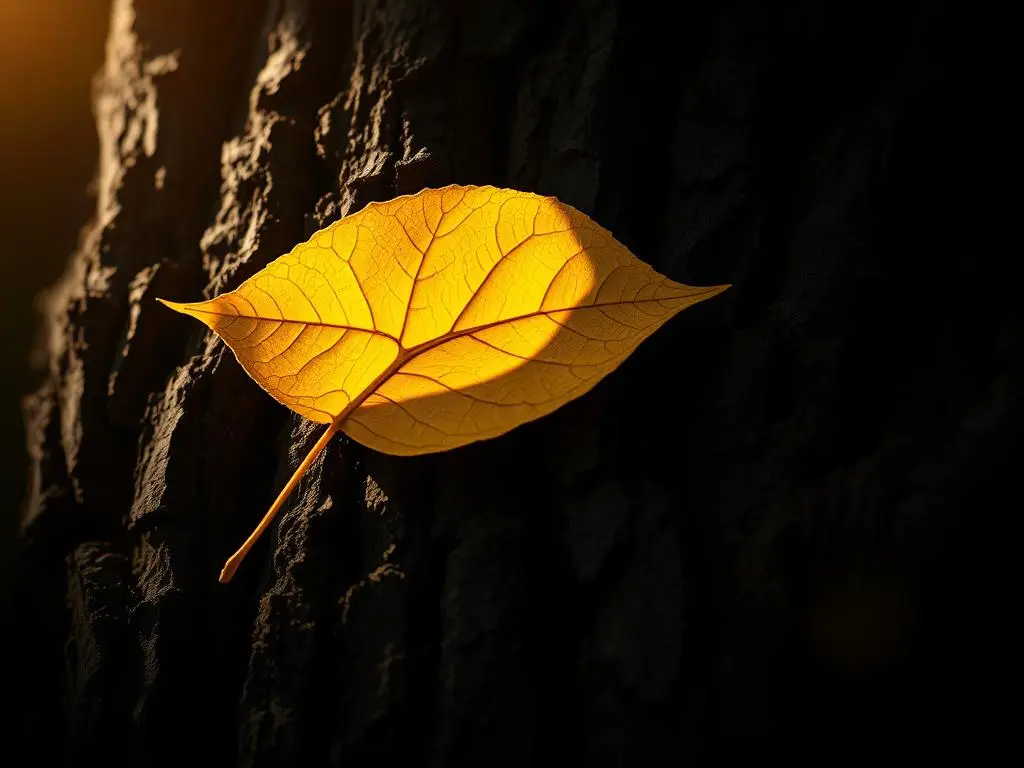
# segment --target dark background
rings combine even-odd
[[[125,174],[121,218],[76,258],[103,257],[120,270],[108,293],[69,311],[64,331],[92,342],[64,357],[91,373],[83,384],[60,370],[51,380],[79,404],[86,459],[74,468],[80,499],[61,470],[66,439],[43,429],[42,491],[8,594],[3,657],[15,764],[181,765],[205,742],[204,758],[253,765],[655,765],[977,765],[1019,759],[1020,621],[1020,458],[1024,453],[1024,312],[1016,266],[1021,253],[1020,3],[941,0],[670,4],[658,2],[382,2],[346,3],[134,0],[144,61],[180,49],[181,70],[154,74],[161,126],[154,156],[111,156]],[[552,193],[586,211],[660,271],[690,284],[735,283],[729,293],[679,316],[594,392],[538,423],[464,452],[399,462],[338,439],[227,589],[215,574],[316,434],[263,394],[189,322],[129,296],[128,279],[159,263],[164,294],[183,298],[231,287],[350,205],[449,183],[492,183]],[[3,182],[3,544],[10,552],[27,470],[18,400],[45,378],[29,366],[38,324],[32,297],[58,276],[95,204],[87,191],[99,151],[88,83],[103,61],[107,3],[49,1],[0,4]],[[120,334],[131,306],[142,305],[139,342],[120,352]],[[119,72],[111,90],[126,103],[136,79]],[[105,378],[118,361],[121,389],[107,401]]]
[[[0,511],[0,560],[5,568],[20,514],[28,463],[20,399],[41,384],[45,357],[40,347],[41,319],[36,309],[37,295],[60,276],[95,205],[87,191],[97,165],[98,145],[91,105],[91,78],[102,67],[109,12],[107,0],[0,0],[0,219],[4,236],[0,240],[0,327],[4,353],[0,358],[0,486],[5,500]]]

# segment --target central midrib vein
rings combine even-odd
[[[214,316],[291,324],[299,324],[315,327],[328,327],[361,332],[382,337],[395,343],[399,351],[399,358],[405,358],[404,362],[443,343],[498,326],[536,317],[551,315],[559,313],[616,306],[645,304],[699,296],[716,291],[718,285],[698,293],[637,300],[627,300],[606,302],[547,310],[541,310],[456,331],[451,330],[437,338],[406,349],[395,336],[375,329],[335,323],[279,318],[242,314],[231,314],[192,307],[191,311]]]

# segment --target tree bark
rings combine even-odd
[[[1023,499],[1013,474],[1021,451],[1024,319],[1005,257],[1019,247],[1018,213],[985,174],[1019,161],[1021,126],[1009,112],[1013,4],[842,2],[772,9],[753,0],[685,7],[652,1],[492,2],[252,0],[113,0],[106,64],[93,96],[101,147],[96,214],[52,304],[49,381],[28,407],[34,474],[15,589],[13,764],[177,765],[199,759],[226,765],[745,765],[775,757],[799,764],[907,761],[949,766],[1009,744],[1010,716],[975,707],[1013,689],[1001,670],[1021,645],[1020,612],[1010,586],[1016,545],[1001,530]],[[154,300],[193,300],[229,290],[318,229],[368,203],[451,183],[486,183],[551,194],[589,214],[660,272],[687,284],[734,283],[733,290],[674,319],[590,394],[501,438],[432,457],[382,456],[337,436],[229,586],[216,576],[320,432],[267,397],[216,338]]]

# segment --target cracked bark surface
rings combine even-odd
[[[953,765],[1008,744],[1010,717],[968,704],[1013,690],[1003,668],[1022,641],[1007,518],[1023,501],[1013,473],[1021,451],[1024,317],[1006,264],[1020,236],[1014,209],[984,175],[1019,161],[1010,87],[992,73],[1009,69],[1014,12],[999,4],[835,2],[774,14],[751,0],[678,10],[653,2],[476,3],[364,0],[353,4],[287,0],[164,3],[114,0],[105,67],[93,95],[101,146],[96,214],[52,304],[49,381],[27,407],[34,467],[12,613],[12,764],[176,765],[198,759],[250,766],[404,764],[450,766],[746,764],[766,757],[843,765],[883,759]],[[154,296],[191,299],[227,291],[325,224],[370,202],[449,183],[494,184],[554,195],[592,216],[661,273],[694,285],[733,282],[733,290],[666,326],[594,392],[503,438],[415,460],[385,457],[337,436],[228,587],[216,574],[320,432],[265,396],[214,337],[156,304]]]

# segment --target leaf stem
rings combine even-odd
[[[336,419],[327,428],[293,473],[267,512],[249,536],[241,546],[225,563],[219,577],[219,583],[228,583],[231,579],[244,558],[255,543],[271,524],[285,501],[298,485],[302,477],[326,447],[341,425],[341,419]]]

